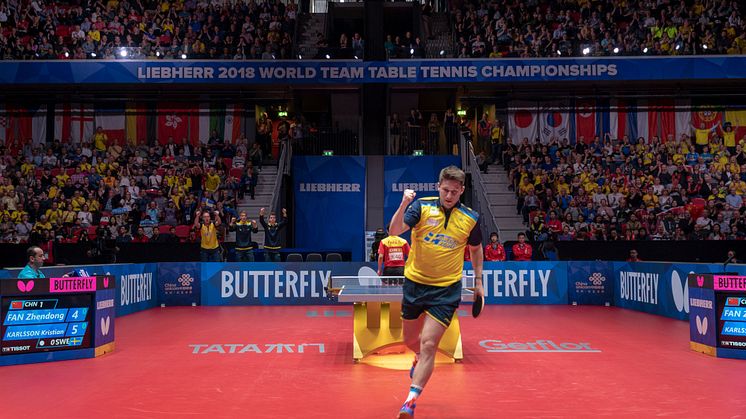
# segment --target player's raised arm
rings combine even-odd
[[[405,211],[407,213],[407,208],[414,200],[416,196],[416,192],[407,188],[403,193],[402,202],[392,218],[389,228],[389,235],[399,235],[409,230],[411,226],[404,222]]]

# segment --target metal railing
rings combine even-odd
[[[462,134],[460,137],[461,147],[462,167],[466,173],[471,175],[472,185],[472,208],[482,215],[480,218],[480,223],[483,237],[488,239],[490,232],[497,232],[500,238],[500,230],[495,220],[495,216],[491,208],[489,198],[486,190],[484,186],[485,182],[479,167],[477,163],[472,142],[466,139]]]
[[[278,162],[278,168],[273,190],[270,211],[279,211],[278,205],[282,191],[283,177],[290,173],[292,157],[292,147],[287,146],[287,143],[283,143],[281,153]]]

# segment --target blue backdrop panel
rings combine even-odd
[[[614,303],[614,278],[613,264],[609,262],[596,261],[598,262],[567,262],[568,292],[568,298],[570,303],[576,303],[580,305],[610,305]]]
[[[485,304],[568,304],[568,289],[567,268],[565,262],[485,262],[483,269],[483,282],[485,290]],[[465,275],[473,275],[472,267],[470,262],[464,262]]]
[[[366,159],[362,157],[346,157],[300,156],[293,159],[293,179],[295,199],[295,246],[301,248],[330,249],[350,249],[353,260],[362,260],[365,242],[365,197]]]
[[[373,263],[355,263],[344,262],[340,263],[202,263],[201,283],[202,305],[320,305],[337,304],[326,297],[324,289],[332,275],[337,276],[372,276],[376,274]]]
[[[71,61],[0,61],[0,84],[206,84],[317,84],[406,83],[467,83],[482,82],[499,83],[553,81],[605,81],[746,79],[746,56],[689,57],[656,57],[632,58],[622,57],[482,60],[397,60],[385,62],[370,62],[337,60],[309,61],[212,61],[158,60],[138,61],[134,60],[108,61],[93,60]]]
[[[170,306],[187,306],[200,304],[201,267],[199,262],[188,262],[184,263],[158,263],[158,302],[163,305]]]
[[[433,196],[438,196],[437,185],[440,170],[449,165],[460,167],[460,159],[456,156],[387,156],[384,160],[384,225],[388,225],[395,212],[400,205],[404,189],[414,189],[418,198]]]

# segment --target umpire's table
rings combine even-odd
[[[387,347],[403,343],[401,309],[403,277],[395,277],[331,276],[327,289],[329,296],[336,296],[340,302],[354,302],[353,327],[353,358],[356,363],[366,356]],[[440,341],[439,350],[457,361],[463,359],[463,354],[459,320],[457,311],[453,317],[450,325]],[[474,300],[473,287],[473,278],[464,278],[464,286],[462,290],[462,301],[470,302]]]

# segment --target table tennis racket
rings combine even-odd
[[[472,307],[472,314],[473,318],[477,318],[481,313],[484,305],[484,296],[482,295],[476,295],[475,293],[475,298]]]

